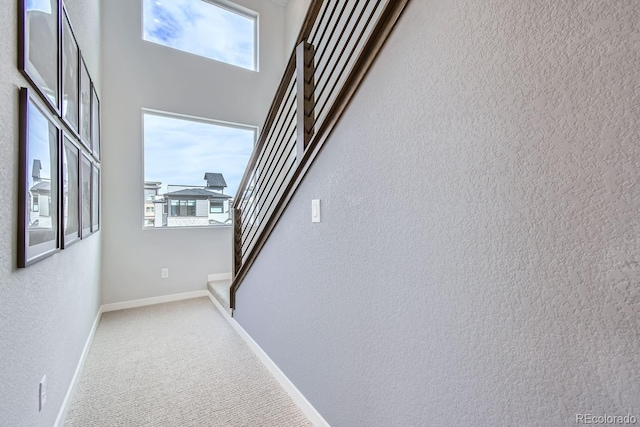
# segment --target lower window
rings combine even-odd
[[[143,211],[143,224],[145,228],[214,226],[227,226],[231,224],[230,207],[251,154],[256,138],[257,129],[251,126],[232,124],[206,119],[190,117],[143,109],[144,142],[144,189],[142,193]]]

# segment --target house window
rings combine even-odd
[[[152,206],[147,206],[146,209],[146,213],[154,213],[154,207]]]
[[[147,199],[150,195],[149,189],[154,189],[153,203],[157,219],[154,228],[142,219],[143,225],[155,230],[168,227],[228,226],[228,208],[226,214],[223,207],[234,197],[253,149],[256,137],[256,127],[235,124],[148,110],[143,110],[144,174],[145,187],[141,189],[140,199]],[[142,200],[144,214],[150,215],[147,210],[151,202]],[[216,213],[215,224],[209,224],[208,215]]]
[[[39,197],[38,195],[34,195],[33,198],[32,212],[39,212]]]
[[[224,202],[218,201],[211,201],[210,204],[210,212],[211,214],[222,213],[224,212]]]
[[[143,39],[165,46],[248,69],[257,71],[257,13],[226,1],[204,0],[143,0]]]
[[[171,200],[170,203],[171,210],[170,211],[170,216],[179,216],[183,217],[188,216],[196,216],[196,200]]]

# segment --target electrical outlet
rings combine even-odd
[[[43,411],[42,410],[45,404],[47,397],[47,380],[46,375],[44,375],[39,385],[39,411]]]
[[[168,279],[169,277],[169,269],[167,268],[162,268],[161,271],[161,278],[164,279]]]

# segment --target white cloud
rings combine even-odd
[[[253,19],[201,0],[144,0],[144,39],[150,41],[213,59],[218,60],[249,69],[255,69],[255,23]]]
[[[196,187],[205,185],[204,176],[206,172],[218,172],[223,174],[228,186],[224,193],[234,195],[244,172],[255,142],[255,131],[251,129],[243,129],[151,114],[144,114],[144,125],[145,181],[161,181],[165,192],[167,185],[188,185]]]

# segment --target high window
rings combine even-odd
[[[144,207],[143,225],[148,228],[231,225],[230,207],[251,154],[256,137],[256,128],[248,126],[145,110],[143,114],[144,140],[144,188],[141,203]]]
[[[143,39],[155,43],[248,69],[257,71],[257,13],[223,0],[143,0]]]

